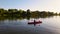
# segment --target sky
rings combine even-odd
[[[10,8],[15,9],[21,9],[25,10],[29,9],[33,11],[36,10],[43,11],[47,11],[56,12],[60,12],[60,0],[0,0],[0,8],[8,9],[12,9]]]

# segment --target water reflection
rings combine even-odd
[[[60,17],[53,16],[55,17],[44,18],[46,19],[42,18],[36,18],[36,20],[34,21],[35,18],[28,18],[28,19],[20,17],[21,18],[7,18],[3,17],[5,18],[1,17],[0,24],[0,34],[3,34],[1,33],[6,34],[60,34],[60,20],[59,22],[60,18]],[[33,23],[30,22],[29,24],[30,19],[32,22]],[[43,21],[41,22],[38,21]],[[36,25],[41,25],[39,26]],[[36,21],[37,21],[37,22],[36,23]]]
[[[30,18],[36,18],[34,19],[45,18],[49,18],[54,16],[40,16],[32,17],[34,16],[28,17],[30,16],[22,17],[23,16],[18,17],[12,16],[13,17],[7,16],[0,16],[0,20],[5,20],[9,19],[10,20],[14,20],[18,19],[21,20],[25,19],[30,20]]]

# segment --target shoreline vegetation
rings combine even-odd
[[[37,11],[39,10],[35,11],[30,11],[30,9],[29,9],[25,11],[20,9],[21,10],[15,9],[9,9],[7,10],[0,8],[0,20],[9,19],[13,19],[18,18],[16,19],[21,19],[28,18],[26,19],[35,18],[44,18],[54,16],[60,16],[60,12],[59,14],[57,13],[52,12],[48,11]]]

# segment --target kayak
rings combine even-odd
[[[37,21],[33,22],[28,22],[28,24],[38,24],[43,22],[41,21]]]

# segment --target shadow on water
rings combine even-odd
[[[44,21],[40,22],[35,22],[37,21],[34,22],[34,20],[33,21],[32,23],[29,23],[29,20],[32,19],[38,19],[43,17],[39,17],[40,18],[36,17],[32,18],[34,17],[2,17],[1,15],[0,20],[0,34],[55,34],[55,32],[52,32],[54,31],[47,29],[49,28],[42,27],[43,23],[42,22]],[[36,26],[39,24],[41,26]],[[48,18],[50,17],[45,17],[44,18]],[[34,25],[34,26],[33,27],[33,25]],[[37,27],[34,27],[35,26]]]

